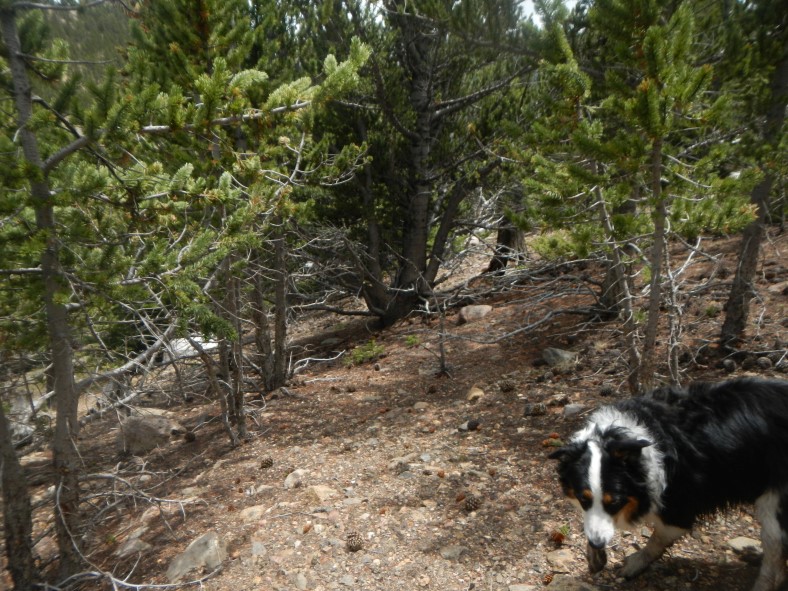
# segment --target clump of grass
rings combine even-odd
[[[410,348],[416,347],[420,345],[420,340],[418,336],[416,335],[408,335],[405,339],[405,345]]]
[[[375,339],[371,339],[370,341],[362,345],[355,347],[350,353],[345,362],[347,366],[359,365],[373,361],[381,356],[385,351],[384,346],[376,343]]]

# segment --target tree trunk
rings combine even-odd
[[[287,377],[286,341],[287,337],[287,288],[288,276],[286,262],[286,250],[284,226],[281,219],[275,221],[277,234],[274,239],[275,293],[274,346],[273,377],[272,384],[274,389],[284,385]]]
[[[649,259],[651,275],[647,323],[644,332],[644,338],[639,371],[639,382],[641,389],[650,390],[656,386],[656,346],[660,317],[660,310],[662,295],[662,273],[666,247],[666,236],[667,204],[662,192],[661,174],[662,170],[662,139],[655,139],[652,147],[651,160],[651,180],[652,198],[654,202],[654,222],[653,243]]]
[[[430,287],[426,278],[429,234],[429,214],[433,188],[430,179],[429,162],[434,140],[434,75],[435,46],[438,37],[433,30],[411,15],[401,14],[395,17],[395,25],[399,30],[402,37],[403,57],[409,77],[409,106],[413,116],[413,123],[408,135],[407,195],[404,195],[402,260],[394,285],[395,291],[383,323],[389,323],[404,316],[419,305],[419,296],[430,294]]]
[[[640,374],[641,356],[638,348],[637,327],[634,316],[633,301],[627,267],[624,261],[624,254],[621,247],[615,238],[615,229],[607,208],[601,188],[597,187],[595,192],[600,209],[601,217],[605,231],[611,242],[611,253],[612,263],[608,270],[608,275],[612,280],[605,280],[611,282],[614,287],[609,288],[621,297],[616,300],[616,305],[623,317],[624,330],[629,368],[628,377],[628,384],[630,391],[633,395],[641,392]],[[603,298],[608,291],[604,291]]]
[[[31,201],[35,211],[37,229],[46,237],[46,246],[42,254],[40,263],[43,288],[43,298],[52,358],[52,368],[57,414],[53,447],[53,459],[55,474],[55,523],[60,555],[60,575],[64,578],[78,572],[81,563],[78,542],[80,520],[78,479],[79,467],[76,444],[79,428],[77,417],[78,398],[73,375],[73,352],[70,338],[67,311],[58,296],[67,285],[60,268],[59,243],[54,216],[54,206],[35,134],[28,126],[32,113],[31,88],[24,63],[13,10],[0,10],[0,26],[7,51],[6,55],[11,72],[18,123],[20,140],[25,158],[35,171],[30,181]]]
[[[31,505],[25,476],[14,449],[8,422],[0,401],[0,480],[3,498],[5,543],[8,569],[14,582],[15,591],[31,591],[36,576],[32,548],[31,536],[32,528]]]
[[[274,388],[274,354],[272,345],[270,324],[268,320],[268,310],[265,297],[265,287],[266,277],[260,270],[256,270],[253,277],[254,291],[254,300],[252,306],[252,317],[255,332],[254,336],[257,353],[256,358],[262,375],[264,391],[271,392]],[[259,265],[263,256],[259,251],[256,256]]]
[[[235,333],[235,338],[231,344],[231,354],[230,363],[234,419],[239,438],[244,439],[248,436],[246,424],[243,376],[244,363],[243,356],[243,339],[240,315],[240,282],[237,276],[232,276],[228,284],[227,312],[230,317]]]
[[[721,330],[720,343],[723,347],[734,347],[741,338],[747,323],[750,301],[755,294],[753,282],[756,273],[759,254],[766,230],[766,218],[769,206],[770,194],[774,180],[774,173],[767,167],[763,179],[752,190],[750,201],[756,207],[757,218],[744,229],[736,273],[725,307],[725,319]],[[786,49],[780,62],[774,72],[771,85],[772,102],[767,113],[764,140],[765,145],[773,148],[777,147],[784,122],[786,105],[788,101],[788,49]]]

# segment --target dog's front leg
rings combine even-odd
[[[627,578],[631,578],[636,576],[643,572],[648,566],[662,555],[665,549],[673,543],[689,530],[667,525],[656,519],[654,530],[645,547],[633,554],[627,557],[621,571],[622,575]]]

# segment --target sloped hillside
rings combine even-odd
[[[232,450],[218,418],[219,410],[199,389],[199,367],[190,368],[190,402],[169,407],[168,412],[197,435],[193,442],[177,441],[133,460],[118,460],[114,447],[115,417],[88,424],[80,446],[91,476],[84,483],[92,504],[103,512],[89,541],[95,565],[135,583],[166,583],[175,558],[201,536],[227,551],[218,569],[201,584],[207,589],[408,591],[416,589],[518,591],[533,589],[588,589],[736,591],[750,588],[756,572],[750,555],[733,550],[731,540],[760,536],[749,507],[708,519],[641,578],[628,583],[617,578],[615,566],[650,534],[648,528],[617,537],[607,569],[593,578],[587,574],[581,520],[561,497],[548,454],[555,442],[576,428],[596,405],[627,396],[621,327],[616,321],[592,321],[581,312],[592,303],[584,276],[594,276],[594,267],[567,266],[543,276],[521,275],[507,284],[501,279],[493,296],[491,279],[474,279],[465,285],[492,309],[482,318],[459,325],[456,312],[441,320],[407,320],[383,332],[371,332],[362,322],[315,316],[297,328],[296,352],[303,358],[328,359],[345,350],[346,354],[333,361],[312,361],[287,386],[264,399],[249,395],[251,440]],[[760,297],[746,345],[750,352],[724,360],[711,344],[718,333],[727,282],[732,276],[735,241],[719,241],[705,247],[715,258],[696,256],[684,272],[683,366],[687,379],[724,379],[741,373],[786,378],[788,242],[783,234],[770,240],[758,285]],[[576,359],[557,368],[545,364],[543,352],[549,346],[576,354]],[[42,561],[53,556],[51,533],[38,543]],[[182,576],[184,581],[202,578],[214,569],[210,564]],[[163,405],[165,398],[154,396],[145,403],[151,408]],[[37,530],[45,531],[47,515],[38,513]],[[47,495],[45,484],[36,489],[37,499]],[[446,365],[441,372],[441,343]]]

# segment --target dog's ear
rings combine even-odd
[[[567,447],[562,447],[549,454],[548,458],[555,460],[561,460],[565,458],[569,453]]]
[[[653,442],[645,439],[639,439],[629,438],[631,439],[609,440],[605,446],[606,451],[615,459],[626,461],[636,459],[640,457],[643,448],[653,445]]]
[[[582,454],[585,444],[581,445],[577,443],[570,443],[549,454],[548,458],[551,459],[563,461],[573,458],[575,458]]]

